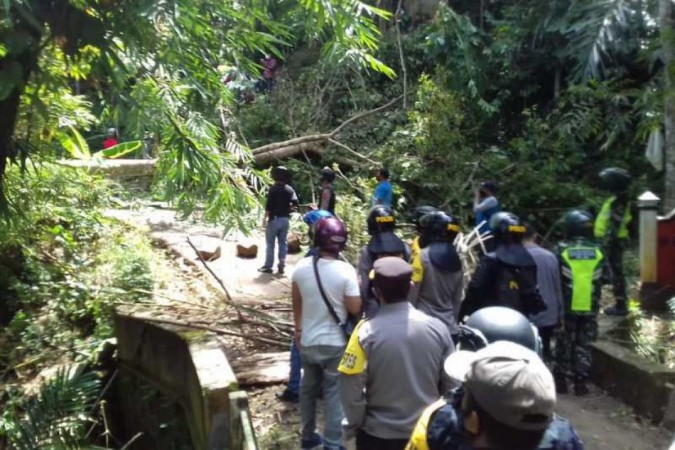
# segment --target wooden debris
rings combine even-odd
[[[258,250],[258,246],[254,244],[246,246],[246,245],[237,244],[236,248],[237,252],[237,257],[248,258],[252,259],[257,257]]]
[[[288,253],[291,254],[296,254],[301,252],[301,248],[300,237],[295,233],[289,233],[288,236],[287,243]]]
[[[256,386],[283,383],[288,380],[290,367],[289,352],[284,350],[284,352],[268,353],[257,353],[231,359],[230,363],[236,375],[240,386]]]

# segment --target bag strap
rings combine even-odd
[[[342,324],[335,310],[332,305],[331,305],[323,288],[318,269],[318,264],[319,256],[317,255],[313,257],[313,266],[315,275],[320,293],[323,300],[330,314],[338,326],[341,326]]]

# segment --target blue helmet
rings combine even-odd
[[[303,216],[303,220],[308,226],[312,227],[320,220],[324,218],[333,217],[332,213],[326,210],[313,210],[308,212]]]

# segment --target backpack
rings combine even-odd
[[[527,316],[537,314],[547,309],[547,307],[540,294],[537,284],[536,266],[513,266],[499,261],[499,270],[497,283],[499,304],[516,310]]]

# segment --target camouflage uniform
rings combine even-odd
[[[604,262],[604,256],[598,245],[588,239],[575,238],[560,243],[557,253],[560,259],[565,309],[563,328],[557,332],[556,337],[554,374],[560,391],[566,392],[566,378],[573,378],[578,395],[585,392],[585,383],[590,374],[591,360],[590,344],[597,339],[598,330],[597,317],[601,292],[601,281]]]

